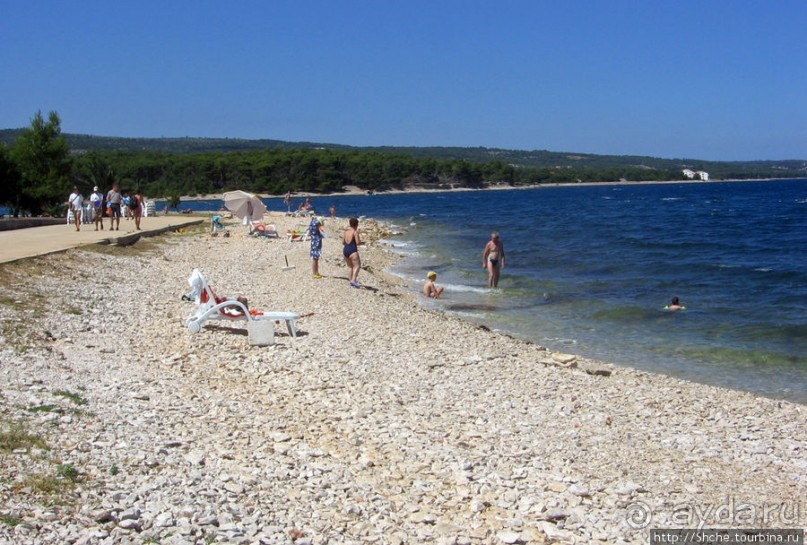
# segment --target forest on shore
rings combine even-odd
[[[106,191],[115,182],[125,191],[139,191],[145,196],[176,201],[179,195],[195,196],[239,189],[258,193],[281,194],[291,190],[318,193],[341,192],[346,185],[370,191],[414,188],[477,188],[505,184],[514,186],[553,183],[685,180],[682,169],[709,170],[712,178],[789,177],[806,174],[804,161],[760,161],[745,163],[691,161],[629,156],[606,156],[539,151],[525,152],[479,148],[355,148],[348,146],[228,139],[128,139],[61,134],[61,118],[52,111],[46,120],[38,111],[28,128],[0,131],[0,203],[15,211],[56,213],[74,185],[86,196],[95,185]]]

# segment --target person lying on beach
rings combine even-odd
[[[210,286],[209,294],[207,290],[203,290],[201,277],[194,274],[189,279],[189,283],[192,287],[191,291],[182,296],[182,300],[187,301],[194,301],[198,304],[208,303],[211,294],[214,299],[213,303],[218,304],[230,302],[235,302],[233,304],[223,306],[219,311],[220,314],[234,318],[244,316],[244,308],[249,309],[248,299],[244,296],[240,295],[236,297],[218,297]],[[250,314],[254,314],[259,313],[259,311],[249,310]],[[238,304],[235,303],[240,303],[243,308]]]
[[[665,310],[677,311],[678,310],[685,310],[686,308],[685,306],[681,305],[678,297],[674,296],[672,299],[670,304],[664,307]]]
[[[427,276],[427,280],[424,284],[422,291],[423,295],[430,298],[437,299],[440,297],[444,290],[444,287],[438,287],[434,284],[437,277],[436,272],[430,271]]]
[[[242,307],[237,304],[226,305],[219,310],[219,314],[233,318],[238,318],[245,315],[243,308],[246,308],[250,314],[255,314],[260,312],[258,311],[250,310],[248,300],[245,296],[240,295],[234,298],[232,297],[216,297],[216,304],[226,303],[232,301],[239,303],[244,306]]]

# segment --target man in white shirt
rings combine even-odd
[[[79,193],[78,188],[74,186],[67,203],[69,209],[73,211],[76,229],[76,231],[80,231],[80,227],[83,204],[83,196]]]
[[[93,189],[93,192],[90,197],[90,201],[93,207],[94,216],[95,230],[97,231],[100,225],[101,230],[103,230],[103,212],[104,206],[103,199],[103,195],[99,191],[99,189],[96,185]]]

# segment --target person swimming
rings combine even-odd
[[[667,310],[675,311],[680,310],[684,310],[687,308],[686,307],[680,304],[680,299],[676,296],[675,295],[672,299],[670,304],[665,306],[664,309]]]

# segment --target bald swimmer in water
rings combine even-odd
[[[504,268],[505,262],[505,255],[503,245],[499,238],[499,232],[493,232],[490,239],[484,249],[482,259],[483,260],[482,267],[487,269],[488,273],[488,287],[497,288],[500,275],[500,270]]]

